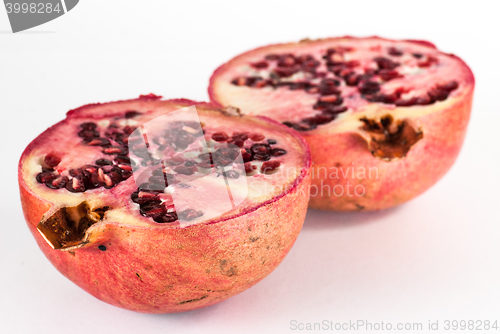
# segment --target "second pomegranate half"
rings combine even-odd
[[[343,37],[266,46],[239,55],[217,69],[210,80],[209,94],[213,102],[223,106],[236,106],[247,115],[265,115],[301,132],[311,148],[313,163],[310,207],[345,211],[358,210],[374,210],[388,208],[405,202],[420,194],[437,182],[454,163],[462,145],[470,115],[475,78],[468,66],[456,56],[438,51],[434,45],[424,41],[397,41],[373,37],[365,38]]]

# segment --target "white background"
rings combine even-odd
[[[422,322],[426,328],[429,320],[438,321],[442,331],[445,320],[498,320],[500,325],[500,223],[499,215],[500,73],[499,3],[495,1],[324,1],[153,1],[83,0],[69,13],[49,23],[18,34],[11,34],[5,10],[0,7],[0,109],[1,116],[0,215],[0,333],[292,333],[291,320],[303,323],[324,321],[342,322],[365,320],[374,323]],[[218,305],[182,314],[158,315],[137,314],[108,305],[87,294],[56,271],[39,250],[23,219],[17,187],[17,161],[26,145],[49,126],[65,117],[65,111],[87,103],[131,98],[152,92],[169,98],[182,97],[207,100],[206,88],[210,74],[217,66],[243,51],[265,44],[347,34],[359,36],[376,35],[392,38],[426,39],[434,42],[441,50],[459,55],[471,66],[477,81],[471,121],[464,147],[454,167],[436,186],[409,203],[386,211],[370,213],[335,213],[310,210],[299,238],[286,259],[272,274],[252,288]]]

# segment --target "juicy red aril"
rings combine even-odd
[[[132,161],[131,160],[129,157],[125,156],[123,156],[119,155],[115,157],[114,160],[116,163],[129,164],[131,164]]]
[[[106,154],[110,154],[111,155],[115,154],[119,154],[123,153],[123,149],[119,147],[109,147],[111,148],[106,148],[102,151]]]
[[[184,220],[190,221],[202,216],[203,214],[203,212],[201,211],[197,211],[193,209],[187,209],[183,211],[179,213],[178,212],[178,217]]]
[[[129,119],[132,118],[136,117],[136,116],[140,115],[140,113],[136,111],[129,111],[125,113],[125,118]]]
[[[232,137],[232,139],[236,141],[237,140],[245,141],[249,138],[247,134],[243,133],[234,133]]]
[[[179,219],[178,218],[176,212],[168,212],[164,214],[154,218],[154,221],[158,223],[171,223]]]
[[[452,81],[445,84],[439,85],[438,84],[438,88],[445,90],[449,92],[450,92],[458,88],[458,82],[456,81]]]
[[[416,104],[423,105],[428,105],[433,103],[434,102],[432,98],[429,96],[421,96],[416,99]]]
[[[271,153],[272,156],[280,156],[286,154],[287,152],[286,150],[278,148],[274,148],[276,149],[272,149],[270,153]]]
[[[336,116],[332,114],[322,114],[312,117],[306,118],[302,121],[304,122],[313,125],[319,125],[328,123],[332,121]]]
[[[50,167],[56,167],[61,162],[61,158],[56,155],[52,153],[51,153],[47,155],[46,155],[44,159],[45,164],[49,166]]]
[[[231,81],[232,83],[233,84],[238,86],[242,86],[246,85],[246,78],[242,77],[238,77],[240,78],[237,78]]]
[[[290,54],[280,55],[278,62],[278,66],[286,67],[295,65],[296,62],[294,56]]]
[[[80,127],[83,129],[88,130],[95,130],[97,128],[97,124],[92,122],[86,122],[81,124],[80,123]]]
[[[446,100],[449,94],[450,93],[446,90],[438,88],[433,88],[435,89],[431,89],[428,93],[431,98],[431,99],[435,100],[440,101]]]
[[[230,137],[225,133],[223,132],[217,132],[212,135],[212,139],[218,142],[224,142],[228,140],[229,140]]]
[[[86,190],[84,182],[82,179],[75,177],[74,178],[68,181],[65,186],[68,191],[73,192],[83,192]]]
[[[91,129],[83,129],[77,133],[78,136],[85,139],[89,141],[93,138],[99,137],[99,135],[100,135],[98,131]]]
[[[380,84],[376,82],[372,81],[367,81],[369,82],[365,82],[360,85],[359,90],[361,93],[365,95],[377,93],[380,89]]]
[[[270,150],[270,147],[266,144],[254,144],[251,146],[251,150],[253,153],[260,154],[268,154]]]
[[[257,167],[253,165],[249,162],[247,162],[244,164],[245,170],[245,172],[248,174],[252,172],[257,169]]]
[[[37,174],[36,178],[37,182],[42,183],[44,183],[52,180],[57,177],[57,175],[49,172],[42,172],[38,174]]]
[[[283,124],[294,129],[298,131],[307,131],[316,128],[316,126],[310,124],[306,126],[307,125],[303,125],[295,123],[290,122],[288,121],[284,121]],[[321,109],[325,107],[323,106],[321,106],[317,104],[313,107],[316,109]]]
[[[379,74],[382,80],[387,81],[388,81],[395,78],[401,77],[401,75],[395,70],[388,70],[384,69],[379,71]]]
[[[107,159],[100,159],[96,160],[96,165],[101,166],[109,165],[113,165],[113,162]]]
[[[266,161],[270,159],[272,157],[268,154],[255,154],[253,157],[255,160]]]
[[[91,146],[106,146],[111,144],[111,143],[108,139],[104,138],[95,138],[90,141],[90,142],[86,143]]]
[[[240,147],[240,148],[244,146],[244,141],[242,140],[234,140],[232,143],[237,146]]]
[[[54,179],[50,181],[45,182],[45,184],[48,188],[55,189],[59,189],[64,188],[69,179],[68,177],[59,175]]]
[[[268,63],[264,61],[258,61],[260,62],[252,63],[251,66],[257,69],[264,69],[268,67]]]
[[[135,191],[137,192],[132,193],[131,198],[133,202],[141,205],[145,204],[150,201],[160,201],[156,193],[150,193],[143,191]],[[151,194],[151,196],[144,196],[144,194]],[[141,195],[142,193],[142,197]]]
[[[248,162],[252,160],[252,154],[250,150],[246,149],[244,150],[242,150],[242,156],[243,162]]]
[[[359,76],[355,74],[352,74],[346,78],[346,84],[349,86],[354,86],[358,85],[358,84],[360,80],[360,76]]]
[[[388,50],[388,54],[394,56],[402,56],[403,54],[403,52],[402,51],[397,49],[394,47],[390,47]]]
[[[401,64],[384,57],[377,57],[373,59],[376,62],[379,69],[387,69],[391,70],[395,68]]]
[[[294,67],[286,68],[279,67],[275,69],[274,72],[278,77],[289,77],[298,72],[299,70],[299,68],[298,67]]]
[[[280,166],[281,163],[279,161],[273,160],[271,161],[267,161],[262,164],[261,168],[261,172],[264,173],[269,173],[273,171]]]
[[[346,111],[349,109],[345,106],[330,106],[323,109],[324,114],[325,113],[332,114],[338,114]]]
[[[261,134],[254,134],[250,135],[250,137],[251,140],[256,142],[261,141],[265,139],[265,136]]]

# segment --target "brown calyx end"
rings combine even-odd
[[[83,246],[87,242],[84,240],[85,234],[89,227],[103,219],[105,211],[110,209],[106,206],[91,210],[87,202],[81,202],[78,206],[72,207],[64,207],[58,210],[50,216],[39,223],[37,227],[38,230],[50,246],[55,249],[69,250]]]
[[[386,115],[379,120],[369,119],[365,117],[360,119],[364,123],[362,129],[370,135],[371,139],[369,143],[370,150],[375,157],[385,160],[390,161],[394,159],[405,157],[413,145],[423,138],[423,131],[416,129],[405,120],[394,122],[392,115]]]

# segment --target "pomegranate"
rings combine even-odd
[[[243,116],[231,108],[221,110],[209,104],[183,100],[161,100],[159,96],[147,95],[134,100],[88,105],[68,112],[67,118],[48,129],[28,145],[19,162],[19,181],[22,206],[27,223],[40,248],[59,271],[90,294],[110,304],[138,312],[163,313],[187,311],[214,304],[245,290],[259,281],[276,268],[292,246],[302,226],[307,209],[310,181],[310,154],[306,142],[292,130],[264,117]]]
[[[419,195],[438,181],[454,163],[463,142],[470,114],[475,79],[467,65],[456,56],[440,52],[430,42],[409,40],[397,41],[374,37],[365,38],[341,37],[265,46],[238,56],[218,68],[211,77],[209,92],[212,101],[220,105],[239,107],[246,115],[265,115],[301,132],[311,148],[313,163],[310,207],[345,211],[382,209],[398,205]]]

